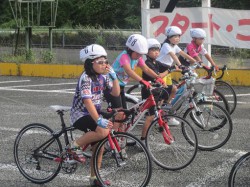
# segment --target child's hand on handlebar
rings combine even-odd
[[[142,79],[140,82],[142,84],[147,88],[145,89],[150,89],[151,85],[149,82]]]
[[[96,122],[99,127],[104,128],[112,128],[113,127],[113,123],[110,121],[106,119],[105,119],[101,116],[100,116],[97,121],[98,122]]]
[[[216,64],[214,67],[216,72],[220,71],[220,69]]]
[[[164,86],[166,86],[165,83],[162,78],[158,77],[159,78],[156,78],[155,82],[158,83],[159,83]]]

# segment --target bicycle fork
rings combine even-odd
[[[162,118],[162,110],[159,110],[158,117],[158,119],[159,129],[163,136],[165,143],[169,145],[174,142],[174,138],[171,133],[168,125],[167,122],[165,122]]]
[[[115,150],[117,150],[117,153],[118,151],[120,157],[122,160],[123,162],[124,160],[123,155],[122,155],[120,146],[119,146],[118,142],[113,133],[113,129],[110,134],[108,136],[108,141],[111,149],[112,155],[115,159],[117,166],[120,167],[125,164],[120,162],[119,163],[117,155]]]
[[[201,108],[198,108],[194,100],[190,101],[192,102],[192,105],[195,109],[195,114],[193,114],[194,118],[196,116],[199,118],[200,122],[201,125],[204,130],[207,128],[205,127],[209,128],[208,125],[209,125],[207,120],[207,122],[205,122],[205,120],[202,114],[203,112],[199,109]],[[199,122],[198,120],[197,122]],[[211,106],[212,108],[212,105]],[[209,118],[208,119],[209,121]]]

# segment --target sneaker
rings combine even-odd
[[[86,158],[83,156],[83,152],[81,148],[82,147],[76,146],[74,146],[72,142],[70,149],[70,150],[73,155],[74,160],[75,160],[81,163],[85,163],[86,162]]]
[[[89,181],[90,181],[90,186],[93,187],[103,187],[103,185],[97,180],[98,179],[94,177],[94,178],[91,177]],[[107,181],[104,181],[104,183],[106,186],[110,186],[111,184],[109,180],[105,180]]]
[[[123,159],[127,159],[128,157],[128,156],[125,149],[122,149],[121,152]]]
[[[170,118],[168,121],[168,125],[171,126],[176,126],[180,125],[180,122],[178,121],[174,118]]]

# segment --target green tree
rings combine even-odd
[[[135,29],[139,29],[141,26],[141,1],[139,0],[74,0],[58,0],[58,10],[56,26],[59,28],[64,27],[76,27],[80,25],[85,26],[90,26],[98,28],[101,26],[103,28],[114,28],[116,27],[126,29],[132,28]],[[1,0],[0,7],[0,28],[14,28],[15,24],[8,0]],[[250,10],[250,0],[211,0],[212,7],[224,8],[239,9],[243,9]],[[201,0],[179,0],[177,6],[178,7],[190,7],[201,6]],[[44,25],[49,24],[50,15],[51,14],[47,13],[48,17],[41,17],[41,24]],[[160,0],[151,0],[151,8],[159,8],[159,4]],[[50,12],[49,7],[44,6],[43,12]]]

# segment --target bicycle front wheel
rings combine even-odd
[[[48,182],[55,178],[59,172],[61,167],[61,162],[56,162],[54,158],[60,158],[61,153],[62,151],[62,147],[59,139],[53,138],[53,132],[50,128],[45,125],[41,124],[31,124],[24,127],[18,134],[15,140],[14,147],[14,156],[15,162],[18,168],[22,175],[30,181],[34,183],[41,184]]]
[[[146,141],[146,145],[150,154],[151,154],[153,161],[159,166],[165,169],[170,170],[179,170],[184,168],[190,164],[194,159],[196,155],[197,151],[198,145],[196,134],[194,130],[190,124],[185,120],[178,116],[169,115],[162,116],[163,120],[167,122],[174,117],[180,124],[176,126],[169,126],[170,131],[173,137],[174,137],[174,141],[169,144],[164,141],[163,133],[167,131],[164,128],[159,126],[157,119],[153,121],[149,128],[147,132]],[[185,136],[184,134],[185,131]],[[187,137],[188,134],[188,139]]]
[[[147,186],[150,180],[152,173],[152,165],[150,157],[148,152],[145,146],[141,142],[141,141],[131,134],[119,132],[114,132],[114,137],[119,140],[120,139],[124,139],[131,142],[132,141],[136,142],[136,146],[125,146],[127,145],[121,147],[124,158],[125,159],[121,159],[120,155],[119,155],[116,150],[113,154],[111,150],[106,149],[102,159],[101,167],[98,167],[98,155],[101,155],[102,150],[104,145],[109,142],[107,138],[101,141],[97,146],[94,155],[94,169],[98,180],[105,186],[104,180],[109,180],[111,184],[110,186],[121,186],[142,187]],[[117,160],[116,162],[115,156],[117,156]]]
[[[249,186],[250,184],[250,175],[249,177],[250,169],[250,151],[239,158],[237,162],[236,162],[231,170],[229,177],[228,186],[231,187],[236,187]]]
[[[196,103],[196,107],[188,109],[183,116],[192,126],[194,128],[198,138],[198,145],[199,149],[209,151],[217,149],[223,146],[229,139],[232,133],[232,130],[233,126],[231,118],[227,111],[220,106],[215,103],[209,102],[198,102],[200,103]]]

